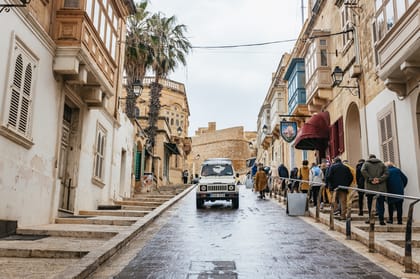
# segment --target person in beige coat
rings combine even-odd
[[[259,198],[264,199],[265,197],[264,191],[268,185],[267,184],[267,176],[262,166],[260,166],[255,176],[255,191],[260,193],[260,194]]]

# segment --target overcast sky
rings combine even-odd
[[[173,73],[169,75],[169,79],[185,84],[190,110],[190,122],[189,135],[192,136],[199,127],[207,127],[208,122],[215,121],[218,129],[240,126],[244,126],[246,131],[255,131],[258,113],[271,82],[271,75],[275,71],[283,53],[292,51],[294,41],[266,46],[225,49],[194,49],[188,57],[186,67],[180,67]],[[159,11],[168,16],[176,15],[178,24],[185,24],[188,29],[187,36],[193,46],[212,46],[257,43],[283,40],[296,39],[302,26],[301,11],[301,0],[154,0],[150,0],[148,8],[151,12]]]

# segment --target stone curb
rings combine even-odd
[[[145,227],[162,214],[162,213],[189,193],[197,185],[192,185],[171,199],[165,202],[148,214],[137,221],[126,230],[119,233],[97,249],[90,252],[76,263],[53,277],[55,279],[79,279],[86,278],[98,268],[103,263],[115,254],[119,250],[140,233]]]

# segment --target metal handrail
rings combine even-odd
[[[375,191],[339,185],[334,191],[334,193],[337,189],[352,190],[351,196],[356,191],[374,195],[371,212],[369,218],[370,225],[369,230],[369,252],[374,252],[374,229],[375,221],[374,214],[376,206],[376,197],[381,196],[389,197],[412,200],[414,201],[410,203],[407,218],[405,245],[405,249],[404,264],[406,273],[413,273],[412,252],[412,233],[413,211],[415,205],[420,201],[420,197],[394,194]],[[347,239],[351,239],[351,207],[347,207],[346,230]]]
[[[307,204],[309,200],[310,191],[314,185],[312,184],[316,184],[316,187],[320,186],[320,190],[317,197],[316,196],[317,201],[316,210],[316,214],[315,218],[316,222],[320,222],[320,202],[323,191],[326,187],[326,183],[324,182],[315,182],[307,180],[298,179],[283,177],[279,176],[280,179],[284,179],[287,181],[291,180],[289,181],[299,182],[298,191],[298,192],[302,192],[301,191],[300,187],[302,182],[305,182],[309,184],[309,188],[307,194]],[[285,198],[289,190],[287,186],[285,190],[284,196]]]

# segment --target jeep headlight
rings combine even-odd
[[[229,185],[228,188],[229,191],[235,191],[235,185]]]
[[[200,185],[200,191],[207,191],[207,185]]]

